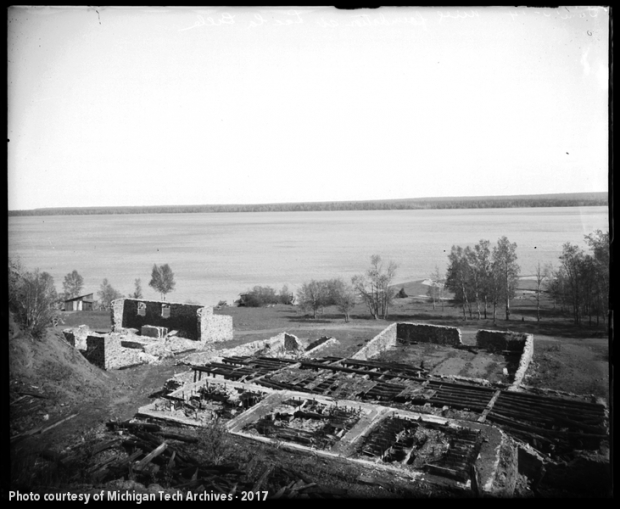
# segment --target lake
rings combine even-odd
[[[230,213],[39,216],[9,217],[9,256],[19,258],[27,270],[38,268],[51,274],[60,293],[65,275],[75,269],[84,277],[84,293],[96,293],[104,277],[123,294],[132,293],[135,278],[141,279],[145,299],[155,299],[159,297],[148,285],[153,264],[168,263],[175,274],[176,289],[167,296],[169,301],[184,302],[189,300],[210,306],[222,299],[232,303],[240,293],[256,285],[269,285],[278,290],[285,284],[294,290],[305,281],[338,277],[347,279],[368,269],[371,254],[379,254],[385,261],[392,260],[399,264],[396,283],[427,278],[437,266],[444,273],[451,245],[473,245],[481,239],[489,239],[493,246],[503,234],[518,244],[517,253],[522,275],[532,274],[538,262],[557,265],[563,243],[570,242],[585,248],[584,236],[597,229],[608,231],[608,207],[563,207],[552,208],[451,209],[380,211]]]

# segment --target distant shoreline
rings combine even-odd
[[[8,210],[8,216],[89,215],[124,214],[199,213],[266,212],[325,211],[404,210],[448,209],[509,208],[600,206],[608,206],[608,192],[593,192],[591,193],[571,193],[530,195],[428,198],[352,201],[309,202],[291,203],[206,205],[140,206],[83,207],[44,208],[25,210]]]

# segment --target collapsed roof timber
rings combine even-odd
[[[368,465],[409,477],[414,482],[437,484],[476,494],[511,495],[516,471],[526,474],[535,484],[545,475],[566,476],[566,459],[577,450],[599,455],[592,463],[581,461],[577,476],[582,483],[600,483],[608,474],[608,459],[598,454],[608,440],[608,412],[603,401],[586,401],[580,398],[552,397],[522,385],[535,349],[533,335],[481,330],[476,334],[476,347],[464,345],[458,328],[409,323],[396,323],[389,326],[349,358],[316,356],[338,340],[324,337],[305,348],[296,337],[288,333],[221,351],[206,350],[189,356],[183,362],[191,369],[168,382],[165,396],[140,409],[137,415],[195,426],[207,425],[215,416],[225,419],[228,432],[234,435],[287,448]],[[471,363],[485,366],[494,358],[494,370],[503,365],[503,376],[471,377],[455,376],[434,366],[431,357],[440,355],[443,348],[454,365],[453,352],[468,350]],[[222,340],[222,334],[209,341],[205,333],[191,341],[205,349],[213,340]],[[396,348],[400,359],[421,359],[419,363],[385,361]],[[138,315],[140,306],[122,305],[124,317]],[[170,338],[143,338],[144,342],[170,342]],[[117,331],[126,332],[126,323],[117,320]],[[177,315],[185,313],[178,307]]]

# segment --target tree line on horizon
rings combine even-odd
[[[595,206],[608,206],[608,193],[600,192],[593,193],[576,193],[536,195],[436,198],[398,199],[386,200],[312,202],[257,204],[196,205],[157,206],[70,207],[56,208],[45,208],[9,211],[9,216],[68,215],[142,214],[173,213],[214,213],[247,212],[268,212],[386,210],[497,208],[558,207]]]

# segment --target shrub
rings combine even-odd
[[[55,309],[58,298],[52,276],[46,272],[40,272],[38,268],[33,272],[25,272],[18,261],[9,261],[9,308],[22,329],[30,331],[33,337],[38,338],[42,337],[47,327],[51,325],[53,320],[58,315]]]
[[[215,417],[208,423],[197,430],[198,438],[198,447],[205,455],[208,459],[210,463],[217,465],[222,463],[228,458],[232,451],[233,445],[227,432],[224,423],[220,417]]]
[[[252,290],[241,295],[238,304],[239,306],[256,307],[260,307],[272,304],[276,304],[280,301],[274,289],[267,286],[263,287],[259,286],[255,286]]]

